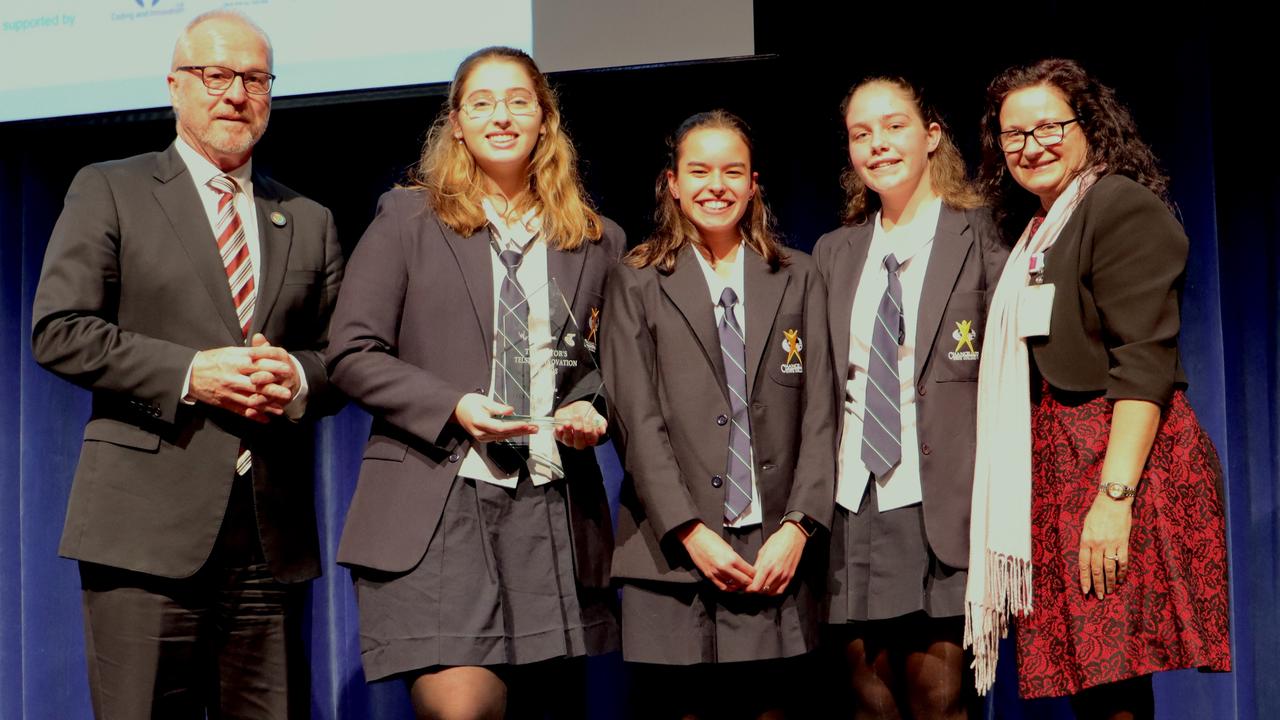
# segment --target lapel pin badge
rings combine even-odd
[[[271,223],[277,227],[284,227],[287,222],[286,216],[282,213],[278,211],[274,211],[269,215]]]

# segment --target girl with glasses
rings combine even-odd
[[[616,601],[608,582],[612,536],[609,510],[593,447],[607,430],[592,337],[607,274],[626,248],[621,229],[592,210],[577,174],[575,155],[549,84],[526,53],[508,48],[488,48],[470,55],[459,67],[408,186],[387,192],[351,259],[331,330],[329,364],[332,381],[374,417],[337,559],[352,569],[360,612],[361,653],[367,680],[398,678],[405,682],[419,718],[581,717],[585,698],[583,657],[617,649]]]

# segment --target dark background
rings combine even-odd
[[[1052,55],[1074,57],[1116,89],[1173,179],[1171,192],[1192,242],[1183,310],[1182,348],[1195,408],[1214,439],[1227,469],[1235,672],[1223,675],[1171,672],[1156,679],[1160,718],[1271,718],[1280,715],[1280,683],[1267,668],[1280,643],[1275,602],[1280,544],[1276,494],[1280,284],[1277,228],[1280,191],[1269,106],[1276,63],[1257,19],[1222,3],[1179,13],[1165,6],[1054,2],[941,10],[917,3],[847,4],[819,10],[817,4],[760,0],[755,4],[756,58],[554,74],[566,123],[580,153],[585,183],[601,211],[621,224],[634,244],[650,232],[654,181],[664,161],[666,135],[691,113],[721,106],[745,117],[757,134],[756,169],[789,244],[804,250],[837,223],[842,198],[837,179],[846,162],[839,104],[850,85],[870,73],[904,74],[922,85],[944,114],[972,168],[977,159],[977,130],[985,85],[1002,68]],[[57,543],[89,395],[35,367],[29,351],[30,308],[44,248],[73,174],[84,164],[165,148],[173,137],[172,116],[165,110],[0,125],[0,510],[0,718],[89,718],[75,563],[55,558]],[[378,195],[405,176],[443,99],[443,87],[425,87],[277,101],[266,137],[255,153],[256,167],[332,208],[348,252],[371,219]],[[348,574],[331,561],[355,479],[368,416],[352,407],[320,426],[316,489],[327,575],[313,585],[310,618],[313,711],[316,718],[409,718],[399,685],[366,686],[359,669],[355,614]],[[1062,702],[1018,702],[1007,651],[987,712],[991,718],[1065,717]],[[593,715],[607,719],[624,715],[626,677],[615,657],[591,663]],[[610,448],[600,456],[616,469]]]

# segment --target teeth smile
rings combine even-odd
[[[722,200],[710,200],[702,203],[705,208],[712,210],[719,210],[728,207],[729,202]]]

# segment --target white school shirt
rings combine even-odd
[[[853,513],[857,512],[871,474],[861,457],[863,418],[867,388],[867,370],[878,307],[888,284],[883,258],[892,252],[901,264],[899,275],[903,296],[904,343],[898,348],[898,370],[900,383],[901,461],[882,478],[877,479],[878,511],[885,511],[921,502],[922,496],[917,428],[915,384],[915,346],[919,304],[942,203],[940,198],[920,208],[913,223],[888,231],[883,229],[879,212],[874,219],[873,236],[852,306],[850,321],[850,341],[845,389],[844,423],[838,455],[836,503]]]
[[[528,244],[515,275],[528,300],[530,343],[530,414],[534,416],[552,415],[555,396],[555,366],[550,362],[554,341],[551,335],[547,243],[541,236],[529,243],[538,232],[540,224],[534,209],[515,222],[508,225],[486,197],[482,205],[501,249],[518,251]],[[528,468],[534,485],[542,485],[564,476],[552,425],[540,425],[537,433],[529,436]],[[510,488],[516,487],[520,475],[500,469],[487,456],[469,449],[460,466],[459,476]],[[499,343],[496,330],[499,321],[501,285],[507,273],[497,251],[490,245],[493,286],[494,331],[489,398],[493,397]]]
[[[723,320],[724,310],[720,305],[720,299],[725,287],[733,288],[738,298],[734,316],[746,336],[746,299],[744,270],[746,247],[740,243],[734,261],[721,260],[717,263],[731,265],[728,279],[722,278],[696,248],[694,254],[697,258],[706,280],[718,327]],[[756,476],[754,465],[754,449],[748,463],[751,475],[750,487],[752,500],[740,515],[732,520],[724,523],[726,527],[743,528],[761,524],[762,520]],[[726,446],[726,464],[728,450]]]

